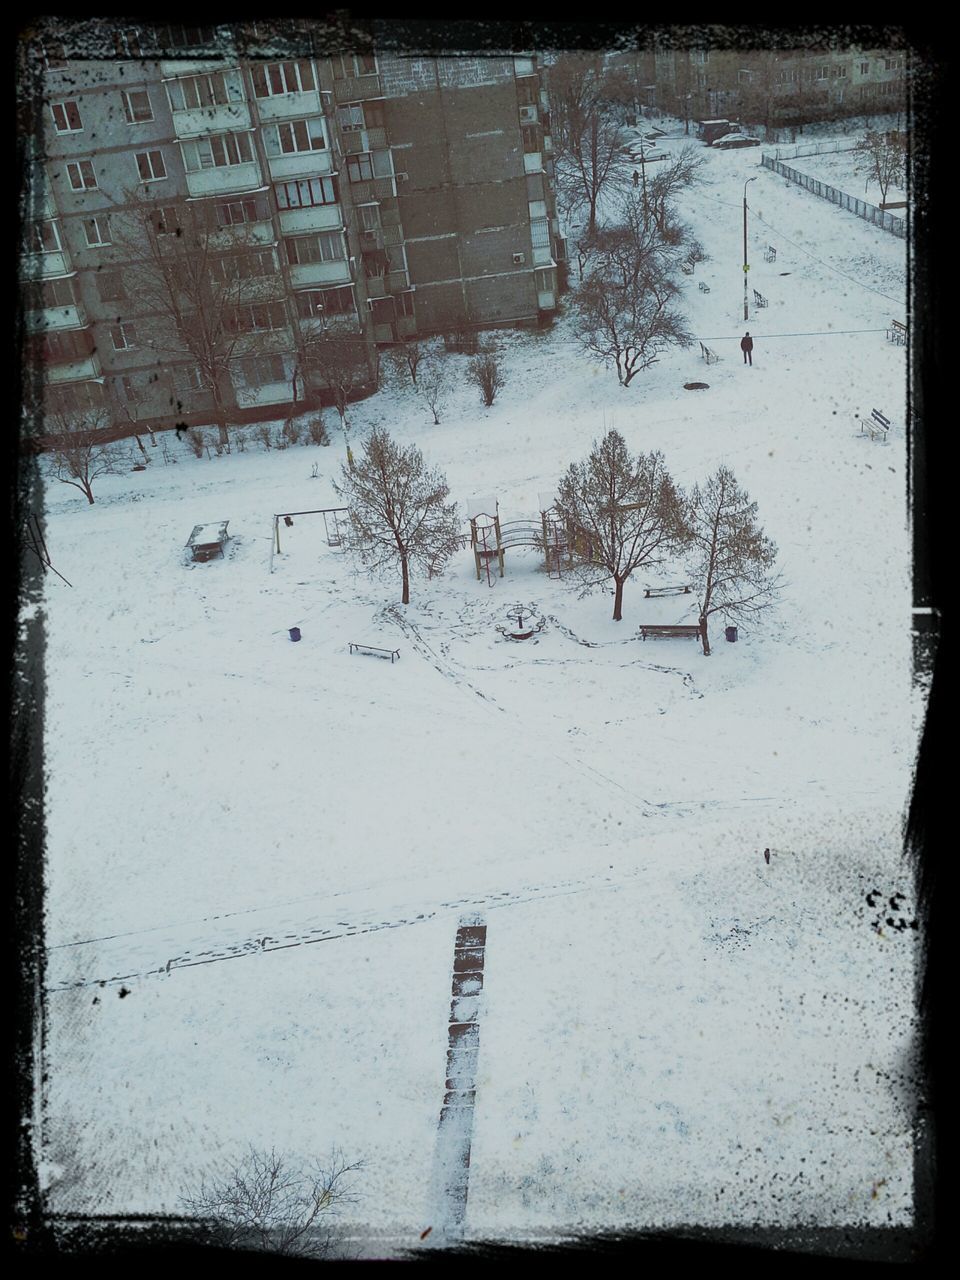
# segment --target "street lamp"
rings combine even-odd
[[[748,286],[747,279],[749,269],[747,247],[747,209],[746,188],[750,181],[756,181],[756,176],[746,180],[744,185],[743,204],[743,270],[744,292],[744,321],[748,321]]]

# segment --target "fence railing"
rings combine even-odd
[[[798,158],[805,156],[831,154],[853,150],[858,146],[858,139],[840,139],[829,142],[797,144],[776,148],[774,157],[776,160]]]
[[[798,171],[765,154],[762,158],[762,165],[798,184],[820,197],[828,200],[872,223],[902,238],[906,237],[906,220],[859,199]]]

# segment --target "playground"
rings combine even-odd
[[[717,153],[686,211],[709,255],[683,287],[695,335],[717,358],[696,396],[683,389],[707,371],[699,345],[669,352],[626,391],[582,353],[566,316],[548,333],[498,333],[507,382],[489,410],[462,378],[438,427],[409,388],[396,383],[351,408],[351,447],[379,422],[443,470],[463,519],[463,543],[442,577],[415,577],[404,609],[395,575],[371,576],[346,550],[334,481],[347,454],[341,432],[331,446],[163,462],[98,481],[96,505],[50,481],[43,532],[46,665],[48,1085],[43,1177],[58,1212],[176,1213],[182,1188],[250,1142],[309,1156],[336,1145],[367,1164],[354,1225],[392,1248],[415,1247],[439,1211],[428,1190],[447,1062],[454,941],[468,912],[487,926],[467,1222],[470,1232],[509,1237],[683,1222],[904,1225],[912,1215],[911,1067],[913,931],[892,932],[865,903],[867,893],[910,893],[899,846],[923,701],[910,684],[905,348],[885,336],[904,298],[904,242],[766,172],[749,150]],[[696,595],[683,562],[629,580],[617,623],[606,586],[582,594],[546,505],[565,469],[613,426],[635,452],[657,449],[685,489],[727,463],[754,500],[788,582],[777,611],[704,657],[695,639],[640,631],[696,624]],[[751,281],[769,304],[750,319],[755,364],[742,365],[741,192],[751,175]],[[221,554],[194,561],[184,547],[192,529],[227,526]],[[876,407],[891,425],[880,440],[855,426]]]

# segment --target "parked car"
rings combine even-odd
[[[641,151],[640,147],[635,147],[630,150],[628,154],[633,162],[638,162],[642,159],[649,163],[657,160],[668,159],[669,153],[663,150],[658,150],[654,147],[648,146]]]
[[[757,146],[761,145],[760,140],[757,138],[741,134],[730,134],[720,138],[712,144],[715,149],[733,149],[745,147]]]

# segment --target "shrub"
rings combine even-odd
[[[309,437],[313,444],[320,446],[328,446],[330,443],[330,437],[324,419],[322,412],[318,410],[307,422],[307,429]]]
[[[261,423],[256,426],[255,435],[267,450],[271,449],[273,445],[273,437],[271,427],[269,423]]]
[[[186,441],[188,446],[193,453],[195,457],[199,458],[203,456],[205,446],[206,442],[202,430],[194,428],[190,428],[186,433]]]
[[[484,351],[473,357],[468,365],[467,379],[478,387],[484,405],[490,407],[494,402],[497,393],[504,384],[501,359],[493,351]]]

